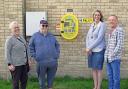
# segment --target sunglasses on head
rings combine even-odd
[[[48,25],[42,25],[42,27],[48,27]]]

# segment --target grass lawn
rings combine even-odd
[[[93,83],[92,79],[77,78],[73,78],[66,76],[67,77],[56,78],[54,82],[54,89],[93,89]],[[38,80],[35,78],[30,78],[28,82],[28,85],[27,89],[39,89]],[[13,89],[10,87],[12,87],[10,82],[12,81],[10,80],[6,81],[8,80],[0,80],[0,89]],[[128,89],[128,79],[124,79],[126,80],[121,80],[121,89]],[[108,80],[103,80],[102,85],[102,89],[108,89],[107,86],[108,86],[107,81]]]

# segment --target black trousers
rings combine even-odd
[[[26,89],[27,82],[28,76],[28,74],[27,69],[25,65],[21,65],[23,66],[16,66],[14,71],[10,71],[12,76],[13,88],[13,89]],[[20,84],[20,88],[19,87]]]

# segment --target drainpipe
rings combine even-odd
[[[27,40],[26,33],[26,0],[23,0],[22,7],[22,12],[23,20],[22,18],[23,24],[23,35],[26,40]]]

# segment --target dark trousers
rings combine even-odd
[[[41,63],[37,63],[37,72],[40,86],[40,89],[46,89],[45,82],[45,77],[47,74],[47,86],[48,88],[52,88],[53,83],[54,79],[57,69],[58,63],[57,62],[53,62],[43,63],[39,62]]]
[[[28,76],[27,69],[25,65],[21,65],[23,66],[16,66],[14,71],[11,71],[12,79],[13,85],[13,89],[22,89],[26,89],[27,82]],[[19,84],[20,84],[20,88],[19,88]]]

